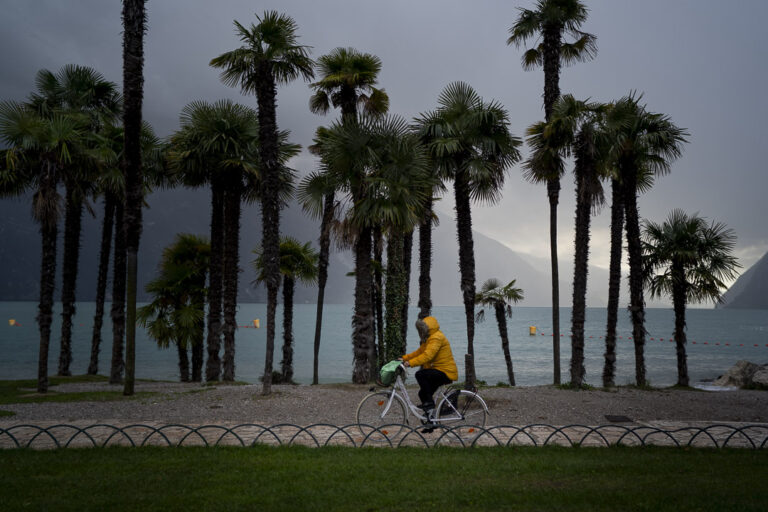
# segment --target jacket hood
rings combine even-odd
[[[436,318],[430,316],[424,318],[423,321],[428,327],[429,329],[429,334],[430,336],[439,330],[440,326]]]

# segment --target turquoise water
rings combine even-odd
[[[741,359],[768,364],[768,310],[735,310],[691,309],[688,313],[688,367],[692,382],[715,378]],[[552,365],[551,314],[549,308],[522,308],[515,308],[509,324],[510,347],[518,386],[550,384],[553,378]],[[29,302],[0,302],[0,379],[36,378],[39,336],[35,317],[37,304]],[[325,306],[319,366],[320,383],[349,382],[351,378],[352,348],[351,343],[351,306],[330,304]],[[673,343],[669,342],[673,329],[673,313],[671,309],[648,309],[647,316],[646,368],[651,385],[670,385],[676,383],[676,357]],[[237,319],[240,326],[251,325],[254,319],[260,319],[261,328],[239,328],[236,340],[236,379],[249,382],[258,382],[264,367],[266,306],[262,304],[240,304]],[[485,322],[476,325],[475,346],[477,376],[490,384],[508,380],[495,319],[487,313]],[[311,383],[316,305],[312,304],[295,305],[294,320],[295,356],[295,378],[300,383]],[[137,334],[137,377],[170,380],[178,379],[175,350],[161,350],[140,328]],[[606,309],[590,307],[587,311],[586,332],[586,382],[601,385]],[[94,303],[78,303],[73,332],[73,374],[85,374],[88,364]],[[435,307],[433,312],[451,343],[463,379],[463,356],[467,346],[463,307]],[[621,310],[619,317],[616,383],[623,384],[634,382],[634,355],[629,314]],[[569,381],[570,347],[570,308],[563,308],[561,314],[561,365],[563,382]],[[49,365],[50,374],[56,373],[58,361],[61,306],[55,306]],[[106,315],[100,361],[100,374],[108,373],[111,350],[111,325]],[[282,354],[282,311],[279,305],[274,366],[278,367]],[[417,348],[417,332],[412,324],[416,317],[417,308],[410,308],[408,350]],[[529,336],[529,326],[537,326],[537,335]],[[19,325],[10,327],[8,319],[14,319]]]

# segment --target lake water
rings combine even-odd
[[[758,363],[768,363],[768,310],[689,309],[687,314],[688,332],[688,365],[691,382],[713,379],[723,373],[737,361],[743,359]],[[516,307],[509,322],[510,349],[518,385],[527,386],[549,384],[553,381],[552,363],[551,314],[549,308]],[[35,318],[38,304],[30,302],[0,302],[0,379],[36,378],[39,334]],[[351,305],[325,305],[318,377],[321,383],[346,382],[351,381]],[[676,355],[672,336],[674,320],[672,309],[648,309],[647,316],[646,366],[648,379],[653,386],[673,385],[676,381]],[[259,319],[261,328],[239,328],[236,339],[236,379],[253,383],[258,382],[264,368],[266,306],[262,304],[240,304],[237,319],[239,326],[253,325],[253,319]],[[491,384],[508,380],[495,319],[489,310],[485,322],[476,325],[475,346],[477,377]],[[295,379],[300,383],[311,383],[316,305],[300,304],[294,307],[294,363]],[[161,350],[140,328],[137,332],[136,376],[140,378],[178,380],[176,350]],[[605,308],[588,308],[585,328],[586,346],[585,350],[586,380],[590,385],[601,385],[606,315]],[[94,303],[78,303],[74,321],[72,374],[85,374],[88,367]],[[463,358],[467,343],[463,307],[435,307],[433,312],[450,342],[463,380]],[[626,311],[619,311],[616,384],[634,383],[634,356],[629,315]],[[561,365],[563,382],[570,381],[570,308],[561,308]],[[49,371],[54,374],[58,364],[61,305],[56,303],[50,350]],[[106,314],[102,333],[103,341],[99,369],[101,374],[108,374],[111,354],[111,324]],[[274,366],[278,368],[282,353],[282,311],[279,305]],[[409,319],[408,351],[415,350],[418,342],[415,328],[416,308],[411,308]],[[529,325],[538,328],[535,336],[529,335]],[[10,318],[20,325],[10,326]]]

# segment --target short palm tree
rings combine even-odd
[[[545,121],[550,122],[556,100],[560,95],[559,81],[561,65],[592,59],[596,53],[596,36],[579,30],[588,16],[588,10],[581,0],[537,0],[535,10],[520,8],[520,14],[509,32],[507,43],[519,47],[526,44],[529,40],[540,40],[537,45],[525,51],[522,58],[523,67],[529,70],[542,65],[544,71],[544,98]],[[562,170],[555,167],[542,169],[533,176],[534,182],[547,184],[547,190],[550,206],[550,244],[551,250],[554,382],[560,384],[559,330],[559,275],[557,253],[557,206],[559,201],[560,181]],[[563,35],[572,36],[573,42],[563,42]]]
[[[124,144],[123,171],[125,175],[126,190],[125,211],[126,269],[126,365],[124,395],[134,395],[135,365],[136,297],[138,260],[138,249],[142,226],[143,181],[142,170],[141,139],[143,92],[144,37],[146,26],[146,0],[124,0],[122,13],[123,27],[123,84],[124,106],[123,112]]]
[[[625,222],[629,260],[630,311],[633,325],[633,340],[635,348],[635,364],[636,384],[642,386],[646,385],[644,351],[645,336],[641,232],[637,200],[639,187],[651,177],[667,173],[671,162],[680,156],[687,134],[685,130],[676,126],[667,116],[649,112],[640,102],[641,97],[631,94],[611,104],[607,110],[605,118],[605,164],[616,169],[622,184],[622,199],[624,204]]]
[[[29,106],[45,118],[62,112],[82,117],[88,124],[89,140],[87,147],[94,148],[96,144],[96,133],[100,131],[106,122],[111,122],[118,114],[121,106],[116,84],[107,80],[93,68],[75,65],[65,65],[56,74],[46,69],[38,71],[36,78],[36,90],[30,95]],[[87,199],[93,192],[93,186],[101,167],[91,155],[83,155],[84,158],[76,159],[64,169],[63,178],[65,189],[65,217],[64,246],[62,268],[62,313],[61,336],[58,375],[71,375],[70,366],[72,359],[71,339],[72,333],[72,318],[75,313],[76,288],[80,247],[82,210]]]
[[[493,203],[499,198],[504,182],[507,169],[519,160],[521,140],[509,132],[509,120],[507,111],[497,102],[486,102],[466,83],[456,82],[448,85],[439,96],[437,109],[420,117],[417,121],[420,137],[430,139],[429,150],[434,161],[439,165],[441,178],[453,181],[459,246],[460,285],[465,309],[468,345],[467,350],[466,381],[468,386],[472,386],[475,380],[474,361],[474,325],[475,269],[471,212],[471,200],[478,200]]]
[[[286,84],[300,77],[308,81],[314,76],[312,60],[309,56],[309,48],[298,44],[297,25],[292,18],[274,11],[267,11],[261,17],[257,16],[258,23],[247,28],[235,21],[236,32],[243,44],[240,48],[227,52],[211,60],[210,65],[222,69],[221,80],[229,86],[240,86],[243,93],[253,93],[257,96],[259,132],[259,151],[261,166],[262,241],[266,263],[267,311],[267,335],[263,394],[270,394],[274,346],[276,304],[280,278],[279,267],[279,222],[281,178],[281,164],[279,158],[279,139],[276,115],[276,84]],[[225,337],[230,334],[225,330]]]
[[[205,300],[206,280],[210,257],[210,245],[206,239],[190,234],[178,234],[174,243],[164,249],[159,269],[159,276],[148,284],[145,290],[153,296],[153,301],[138,310],[138,319],[161,348],[168,348],[172,342],[177,346],[179,357],[180,378],[182,382],[200,382],[202,378],[203,349],[205,329]],[[187,352],[192,349],[192,371],[190,376]]]
[[[522,289],[515,287],[516,279],[504,286],[497,278],[490,278],[483,283],[480,290],[475,297],[475,303],[483,308],[488,307],[493,309],[496,317],[508,374],[509,383],[512,387],[516,385],[512,361],[509,348],[509,339],[506,318],[511,318],[512,314],[511,304],[521,301],[524,297]],[[476,316],[476,320],[481,323],[484,319],[485,309],[481,309]]]
[[[295,281],[299,281],[306,284],[314,284],[317,278],[318,270],[318,254],[312,247],[310,242],[303,244],[291,237],[282,237],[280,245],[280,271],[283,278],[283,358],[281,362],[281,369],[280,373],[274,372],[272,377],[275,383],[293,383],[293,310]],[[258,276],[255,282],[262,283],[266,277],[263,251],[257,249],[252,252],[258,257],[252,262]]]
[[[257,114],[254,110],[226,99],[211,103],[200,101],[191,103],[184,108],[180,117],[181,127],[170,139],[168,159],[170,168],[182,183],[193,186],[209,183],[212,191],[211,216],[211,263],[208,323],[206,380],[214,381],[219,379],[221,365],[219,357],[221,337],[219,333],[222,308],[224,313],[224,344],[223,379],[229,381],[234,380],[234,342],[236,301],[237,297],[238,255],[241,201],[247,192],[246,183],[261,172],[258,151],[259,136]]]
[[[659,224],[649,221],[644,222],[643,235],[643,260],[645,281],[652,297],[671,296],[675,317],[675,327],[674,334],[676,346],[678,373],[677,386],[689,386],[686,351],[686,304],[711,300],[715,303],[721,302],[721,292],[727,288],[725,281],[735,279],[735,272],[740,266],[732,254],[736,238],[733,230],[720,223],[709,224],[696,214],[690,216],[680,209],[674,209],[663,223]]]
[[[37,320],[40,334],[40,346],[38,370],[38,392],[45,393],[48,387],[48,362],[56,266],[56,249],[61,200],[56,187],[62,183],[65,170],[80,155],[84,154],[87,147],[86,140],[89,128],[87,121],[83,117],[64,112],[58,112],[44,116],[30,106],[15,102],[1,102],[0,107],[0,140],[9,147],[5,152],[5,169],[2,174],[2,190],[18,194],[28,190],[33,191],[32,215],[40,225],[42,244],[40,295]]]

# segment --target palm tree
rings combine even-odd
[[[618,176],[615,172],[611,178],[611,219],[610,228],[611,232],[610,245],[609,284],[607,308],[607,320],[605,342],[604,365],[602,378],[604,387],[613,387],[615,383],[616,341],[616,330],[618,314],[621,274],[622,244],[622,237],[624,226],[624,207],[622,195],[622,186]]]
[[[297,25],[291,17],[272,11],[268,11],[256,19],[260,22],[247,28],[235,21],[236,32],[244,45],[239,48],[225,53],[211,60],[210,65],[222,69],[221,78],[224,83],[230,86],[240,85],[243,93],[256,93],[258,106],[259,138],[259,153],[262,167],[261,190],[262,218],[264,256],[266,261],[266,283],[268,295],[267,314],[267,336],[263,393],[270,394],[275,330],[275,313],[279,283],[279,202],[281,166],[279,159],[278,130],[276,116],[276,85],[288,83],[300,77],[308,81],[313,77],[313,62],[308,55],[309,48],[297,44]],[[234,337],[234,325],[230,328],[225,328],[225,341]]]
[[[337,210],[337,203],[335,199],[335,192],[332,185],[328,183],[328,177],[320,173],[310,173],[302,181],[298,188],[297,196],[305,212],[316,218],[320,217],[321,221],[319,242],[318,279],[318,291],[316,321],[313,351],[313,385],[318,384],[319,361],[319,352],[321,335],[324,300],[324,293],[327,280],[331,237],[331,226]]]
[[[29,105],[43,116],[49,116],[57,112],[65,111],[75,115],[83,115],[89,122],[89,131],[94,134],[101,130],[102,126],[116,117],[120,108],[120,97],[113,82],[108,81],[99,73],[92,68],[67,64],[56,73],[44,69],[39,71],[36,77],[36,91],[30,96]],[[71,343],[72,323],[75,307],[82,212],[85,200],[93,191],[92,184],[99,170],[93,158],[87,157],[66,167],[63,179],[66,191],[64,247],[62,277],[62,322],[58,375],[71,375],[70,368],[72,357]]]
[[[310,99],[310,110],[318,114],[326,114],[330,109],[331,105],[341,109],[342,123],[357,122],[358,104],[362,105],[364,114],[372,116],[382,115],[388,110],[389,98],[385,91],[375,87],[382,65],[381,60],[375,55],[360,52],[353,48],[339,48],[319,58],[317,65],[317,73],[320,77],[319,81],[312,84],[312,88],[316,91]],[[320,242],[321,247],[315,340],[315,352],[313,378],[313,383],[317,383],[317,368],[322,322],[325,284],[327,273],[329,239],[326,234],[336,203],[335,190],[332,183],[325,190]],[[371,269],[368,262],[370,258],[370,242],[364,239],[373,235],[364,229],[357,237],[355,247],[356,260],[361,267],[356,269],[356,297],[358,297],[357,289],[364,286],[370,288],[370,283],[366,285],[363,281],[370,280]],[[356,299],[354,324],[362,326],[367,325],[359,319],[368,316],[366,302],[358,303]],[[314,152],[322,157],[322,145],[323,129],[318,129]],[[360,333],[366,337],[370,335],[364,327]],[[367,255],[363,255],[368,244]]]
[[[468,356],[466,363],[466,381],[468,386],[472,386],[475,380],[473,339],[474,333],[475,268],[470,204],[472,199],[493,203],[498,199],[504,183],[506,169],[519,160],[521,140],[510,133],[508,127],[509,121],[507,111],[497,102],[486,103],[468,84],[456,82],[448,85],[439,95],[437,111],[422,115],[417,121],[420,127],[420,135],[432,141],[429,146],[432,157],[439,164],[442,178],[453,181],[459,246],[460,286],[462,291],[467,326]]]
[[[203,238],[189,234],[178,234],[174,243],[164,250],[159,269],[159,276],[148,284],[146,288],[153,297],[152,302],[138,310],[138,319],[161,348],[168,348],[172,342],[177,346],[179,357],[180,378],[182,382],[200,382],[202,377],[202,358],[205,327],[204,317],[206,276],[210,259],[210,244]],[[187,351],[192,348],[193,362],[192,375],[190,379]]]
[[[630,310],[633,326],[633,338],[635,349],[635,364],[636,384],[643,387],[646,383],[644,354],[645,328],[642,264],[642,250],[637,199],[639,189],[650,177],[663,174],[669,171],[670,162],[680,156],[687,134],[684,129],[679,128],[665,115],[648,112],[645,106],[639,103],[641,96],[636,97],[633,93],[614,103],[607,111],[605,119],[606,141],[605,153],[606,165],[616,168],[621,179],[629,260]]]
[[[512,387],[516,385],[511,357],[509,349],[509,342],[506,318],[511,318],[512,314],[511,303],[516,303],[524,299],[522,289],[515,287],[516,279],[504,286],[497,278],[490,278],[484,282],[475,298],[475,303],[483,307],[493,308],[496,318],[508,373],[509,382]],[[481,309],[476,316],[476,320],[481,323],[484,319],[485,310]]]
[[[534,176],[546,169],[562,169],[564,159],[571,155],[575,156],[576,209],[574,271],[571,337],[571,384],[579,389],[583,384],[585,371],[584,364],[584,335],[591,211],[600,207],[604,200],[598,170],[599,151],[598,147],[599,131],[599,117],[604,107],[598,104],[579,101],[570,95],[563,95],[556,101],[550,121],[533,125],[528,131],[528,142],[533,151],[524,166],[527,177]]]
[[[238,251],[241,201],[247,196],[250,180],[260,173],[258,153],[258,116],[254,110],[225,99],[212,103],[200,101],[192,102],[183,109],[180,118],[181,128],[171,137],[168,157],[170,169],[188,186],[198,186],[206,182],[211,184],[212,195],[211,212],[211,262],[207,349],[206,381],[218,381],[220,369],[219,355],[220,349],[219,322],[223,301],[225,331],[223,379],[229,381],[234,380],[234,340],[238,266]]]
[[[88,131],[87,122],[82,117],[63,112],[56,112],[51,115],[43,116],[29,106],[14,102],[1,102],[0,107],[0,139],[10,147],[5,152],[5,164],[7,168],[2,173],[2,192],[20,193],[26,190],[34,190],[32,210],[33,217],[40,225],[42,244],[40,295],[37,320],[40,333],[40,343],[37,392],[44,393],[48,387],[48,361],[56,265],[56,245],[61,205],[61,200],[56,187],[62,182],[64,170],[85,151],[84,140]]]
[[[522,66],[527,70],[542,66],[544,70],[544,99],[545,121],[550,122],[555,102],[560,95],[559,79],[561,65],[588,60],[596,55],[596,39],[594,35],[579,30],[587,18],[588,10],[580,0],[537,0],[535,10],[520,8],[520,13],[514,24],[509,30],[510,36],[507,41],[508,45],[514,44],[518,48],[534,38],[540,40],[539,44],[525,51],[522,58]],[[550,206],[550,235],[552,283],[554,384],[560,384],[559,311],[559,276],[557,250],[557,207],[559,200],[561,169],[553,168],[536,175],[535,183],[547,183],[547,190]],[[569,43],[562,40],[564,35],[570,36],[575,40]]]
[[[740,266],[732,253],[736,238],[734,231],[726,228],[724,224],[712,222],[709,226],[698,214],[690,215],[679,209],[674,209],[663,223],[659,224],[649,221],[644,221],[643,234],[643,263],[645,282],[648,286],[652,297],[667,295],[672,298],[675,317],[675,329],[674,334],[676,346],[678,373],[677,386],[689,386],[686,352],[686,308],[688,303],[711,300],[716,304],[721,302],[721,291],[727,288],[725,281],[734,279],[736,271]]]
[[[126,332],[126,365],[124,389],[124,395],[134,395],[135,363],[136,297],[137,275],[137,256],[142,224],[143,181],[142,172],[141,138],[143,87],[144,35],[146,27],[146,15],[145,0],[124,0],[122,16],[123,24],[123,83],[124,105],[123,117],[124,137],[124,149],[123,168],[126,186],[125,216],[127,325]]]
[[[280,271],[283,278],[283,334],[284,338],[283,349],[283,358],[280,372],[275,372],[272,376],[274,383],[293,383],[293,302],[295,282],[299,281],[306,284],[313,284],[317,281],[319,255],[311,246],[310,242],[303,244],[291,237],[284,236],[281,240],[280,247]],[[262,250],[258,249],[252,252],[258,257],[252,262],[258,276],[254,284],[263,282],[266,277],[265,272],[265,263]]]

